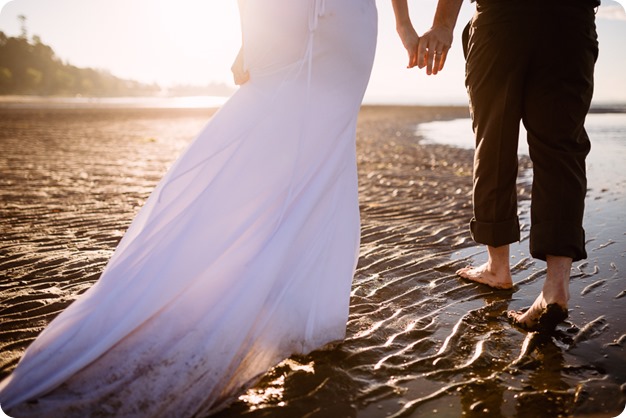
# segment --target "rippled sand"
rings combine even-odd
[[[512,250],[516,286],[513,291],[494,291],[455,277],[456,268],[485,260],[485,253],[470,240],[466,226],[471,214],[471,152],[438,145],[421,145],[413,132],[418,122],[467,116],[467,108],[365,107],[361,111],[357,140],[359,163],[362,234],[361,256],[353,287],[347,340],[307,356],[290,358],[266,374],[259,383],[219,416],[276,417],[496,416],[614,416],[623,410],[626,375],[626,327],[622,320],[626,303],[624,231],[608,227],[600,219],[587,228],[589,259],[574,266],[570,318],[552,337],[517,331],[503,316],[504,311],[529,306],[542,285],[546,265],[527,256],[528,201],[520,204],[524,239]],[[211,110],[185,109],[0,109],[0,378],[9,374],[25,348],[50,320],[96,280],[132,218],[170,164],[210,117]],[[601,190],[591,190],[589,211],[600,213],[611,204]],[[520,196],[528,199],[528,178],[520,176]],[[520,166],[525,169],[530,163],[521,159]]]

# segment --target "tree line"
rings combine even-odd
[[[69,95],[98,96],[132,96],[151,95],[160,91],[160,87],[155,84],[146,84],[131,80],[127,80],[116,77],[105,71],[88,68],[80,68],[67,63],[63,63],[55,54],[52,48],[41,41],[40,37],[34,36],[29,40],[24,29],[20,37],[9,37],[4,33],[0,31],[0,95],[41,95],[45,96],[58,95],[65,96]]]

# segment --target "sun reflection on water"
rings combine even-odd
[[[246,403],[250,410],[262,409],[269,406],[284,406],[285,376],[290,373],[297,372],[314,373],[314,361],[304,364],[292,359],[286,359],[275,367],[274,370],[283,370],[283,372],[277,377],[261,387],[252,388],[238,398],[241,401]]]

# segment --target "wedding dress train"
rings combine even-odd
[[[122,416],[179,417],[209,414],[231,399],[249,382],[292,353],[305,353],[344,337],[351,283],[359,246],[359,226],[355,142],[356,118],[371,69],[376,39],[375,0],[244,0],[241,6],[245,63],[251,79],[219,110],[159,183],[122,239],[102,275],[94,286],[54,319],[28,349],[12,374],[0,384],[0,405],[13,416]]]

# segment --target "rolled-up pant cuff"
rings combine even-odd
[[[567,222],[545,222],[531,226],[530,241],[530,252],[533,257],[546,261],[546,255],[571,257],[575,262],[588,257],[585,248],[585,232],[583,228],[576,224]]]
[[[520,239],[519,219],[516,217],[507,221],[497,222],[478,222],[475,218],[470,221],[470,229],[471,235],[475,242],[482,244],[488,245],[493,247],[497,247],[519,241]]]

